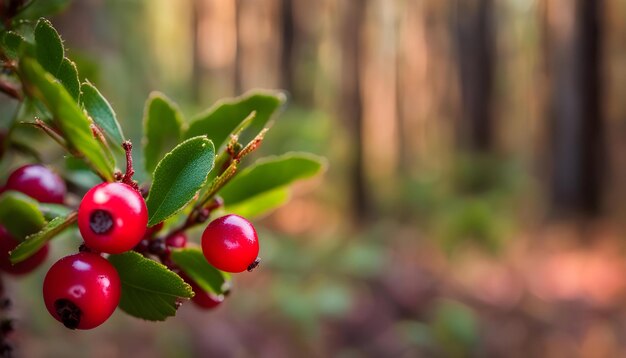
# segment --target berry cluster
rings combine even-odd
[[[122,289],[120,277],[115,268],[103,255],[118,254],[133,250],[149,257],[153,256],[182,277],[192,288],[195,294],[192,300],[198,307],[212,308],[222,303],[223,297],[205,291],[174,264],[170,257],[172,249],[183,248],[188,244],[184,226],[162,237],[157,235],[163,227],[163,222],[148,228],[148,210],[144,199],[136,185],[126,176],[118,176],[120,182],[104,182],[93,187],[83,196],[77,211],[77,222],[79,231],[84,241],[79,252],[62,258],[51,266],[44,279],[43,294],[45,305],[52,316],[70,329],[90,329],[98,326],[109,318],[119,303]],[[208,262],[219,270],[235,273],[253,269],[258,263],[259,242],[256,231],[249,221],[237,215],[226,215],[211,221],[202,234],[202,251]],[[14,190],[19,191],[41,202],[63,204],[67,188],[62,179],[46,167],[39,165],[28,165],[18,169],[9,176],[4,190]],[[32,271],[46,259],[48,252],[48,244],[26,260],[12,266],[8,255],[19,243],[4,227],[0,226],[0,270],[12,274],[23,274]]]
[[[2,191],[11,190],[17,191],[27,195],[42,203],[62,204],[66,193],[66,187],[64,181],[55,173],[45,166],[33,164],[20,167],[10,174]],[[42,263],[47,258],[49,249],[48,244],[44,246],[36,253],[24,261],[14,265],[9,261],[9,252],[13,250],[20,242],[15,238],[2,226],[0,226],[0,270],[9,274],[16,275],[20,275],[28,273],[32,271]]]

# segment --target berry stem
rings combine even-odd
[[[172,237],[178,234],[183,232],[192,227],[198,225],[207,221],[211,214],[211,212],[223,206],[224,203],[221,197],[216,196],[207,205],[200,209],[194,209],[188,216],[184,223],[169,232],[165,239]]]
[[[270,128],[265,128],[249,143],[235,156],[235,160],[240,160],[247,155],[259,148],[263,140],[265,135],[269,129]]]
[[[244,147],[238,142],[240,133],[247,127],[256,116],[256,112],[254,110],[242,123],[235,131],[223,152],[220,153],[215,163],[215,167],[220,169],[218,176],[214,178],[210,185],[208,190],[203,194],[183,224],[171,231],[166,237],[170,237],[206,221],[210,216],[211,212],[220,207],[224,204],[222,199],[216,196],[219,191],[237,174],[237,170],[241,160],[246,156],[258,149],[263,140],[269,128],[264,128],[257,136]],[[251,264],[252,270],[259,262]]]
[[[122,146],[125,152],[126,162],[126,170],[121,180],[121,182],[126,184],[130,186],[136,190],[141,193],[140,189],[137,182],[132,179],[135,172],[133,167],[132,148],[132,142],[129,140],[127,140],[122,143]]]

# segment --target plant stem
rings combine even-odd
[[[4,93],[10,97],[15,99],[19,101],[23,101],[23,95],[15,85],[9,82],[5,81],[0,81],[0,92]]]
[[[212,211],[223,206],[223,200],[215,195],[236,175],[238,167],[242,158],[258,149],[263,140],[269,128],[264,128],[256,137],[241,150],[237,149],[238,143],[238,134],[232,135],[230,141],[223,152],[218,157],[214,166],[221,169],[217,177],[213,179],[209,188],[202,196],[187,217],[184,223],[170,232],[166,237],[174,235],[204,222],[209,218]]]
[[[35,118],[35,122],[22,122],[25,124],[33,125],[40,129],[56,142],[63,148],[72,155],[76,155],[76,153],[70,149],[66,142],[58,131],[51,127],[50,127],[44,122],[38,118]]]
[[[132,179],[135,172],[133,167],[132,148],[132,142],[129,140],[127,140],[122,143],[122,146],[125,152],[126,160],[126,170],[121,180],[123,184],[124,183],[132,187],[136,190],[141,193],[140,189],[137,182]]]

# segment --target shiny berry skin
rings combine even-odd
[[[43,203],[49,203],[62,204],[66,193],[66,186],[63,180],[55,173],[45,166],[33,164],[23,166],[17,169],[8,177],[5,190],[13,190],[21,192]]]
[[[197,306],[206,309],[212,309],[216,307],[222,303],[224,299],[224,295],[214,295],[205,291],[198,287],[192,285],[193,290],[195,294],[193,298],[192,297],[192,302]]]
[[[119,276],[115,268],[105,259],[96,253],[82,252],[64,257],[51,266],[44,280],[43,287],[43,294],[46,307],[52,316],[70,329],[89,329],[99,326],[110,317],[120,302],[121,284]]]
[[[145,233],[148,220],[148,211],[144,200],[140,193],[127,184],[121,183],[102,183],[89,190],[82,199],[78,211],[78,227],[86,245],[91,249],[96,251],[115,254],[124,252],[133,249],[141,240]]]
[[[49,249],[48,244],[45,245],[34,254],[25,260],[14,265],[10,261],[9,256],[9,252],[13,250],[19,243],[16,239],[13,238],[3,226],[0,226],[0,270],[13,275],[22,275],[31,272],[35,269],[47,258]]]
[[[202,236],[202,250],[204,255],[208,262],[216,268],[223,271],[234,273],[242,272],[246,270],[254,264],[259,251],[259,246],[257,234],[252,224],[244,218],[237,215],[231,214],[213,220],[205,229]]]
[[[183,248],[186,246],[187,242],[187,236],[183,233],[181,232],[167,237],[165,241],[166,245],[170,248]]]

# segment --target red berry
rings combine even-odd
[[[187,242],[187,236],[182,232],[180,232],[166,238],[165,242],[168,247],[175,248],[183,248],[186,246]]]
[[[46,307],[52,316],[70,329],[89,329],[99,326],[110,317],[119,303],[121,291],[121,284],[119,276],[115,268],[105,259],[98,254],[83,252],[64,257],[51,266],[44,280],[43,287],[43,294]]]
[[[244,271],[253,265],[256,261],[259,250],[259,246],[257,234],[252,224],[244,218],[236,215],[231,214],[213,220],[207,227],[203,233],[202,238],[202,248],[204,255],[209,263],[218,269],[223,271],[235,273]]]
[[[81,234],[87,246],[96,251],[115,254],[124,252],[133,249],[143,238],[148,220],[148,214],[146,204],[140,193],[127,184],[121,183],[102,183],[89,190],[82,199],[78,211],[78,226]]]
[[[47,257],[49,249],[48,244],[45,245],[34,254],[25,260],[14,265],[9,261],[9,252],[13,250],[19,243],[16,239],[13,238],[3,226],[0,226],[0,269],[5,272],[14,275],[20,275],[28,273],[32,271],[40,265]]]
[[[184,274],[181,273],[180,275],[186,283],[187,283],[191,286],[195,294],[193,298],[192,297],[192,302],[199,307],[206,309],[211,309],[216,307],[222,303],[224,299],[224,295],[217,295],[208,292],[204,290],[194,281]]]
[[[19,168],[12,173],[7,180],[6,186],[5,190],[13,190],[21,192],[43,203],[51,203],[62,204],[66,193],[66,187],[64,181],[55,173],[46,167],[41,165],[26,165]]]

